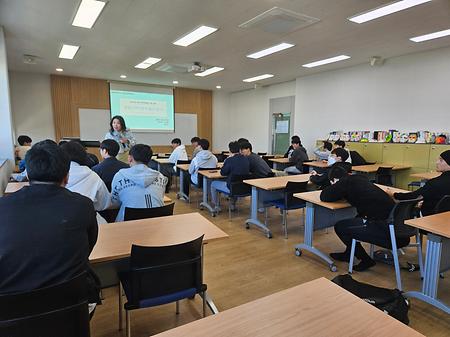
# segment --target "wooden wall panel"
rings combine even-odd
[[[69,137],[79,137],[80,134],[78,108],[104,109],[110,109],[109,94],[109,86],[106,80],[93,79],[74,77],[51,75],[52,100],[56,138],[57,141],[64,136]],[[198,136],[212,140],[212,91],[184,88],[174,88],[174,108],[176,113],[193,113],[197,114],[197,124]]]

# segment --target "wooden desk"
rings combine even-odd
[[[411,226],[427,231],[427,246],[422,288],[422,291],[414,291],[406,292],[405,296],[419,299],[436,307],[450,315],[450,306],[445,304],[437,298],[438,285],[440,272],[450,269],[450,211],[429,216],[407,220],[405,223]]]
[[[305,162],[302,164],[307,166],[321,168],[326,168],[328,167],[328,163],[323,161],[313,161],[309,162]]]
[[[391,317],[325,278],[320,278],[315,280],[296,286],[222,312],[161,333],[154,337],[223,337],[227,336],[240,337],[316,337],[331,336],[402,337],[415,337],[424,336]]]
[[[421,179],[420,183],[420,187],[423,187],[428,180],[436,178],[440,176],[441,174],[441,172],[431,171],[429,172],[416,173],[409,175],[412,177]]]
[[[287,166],[290,162],[289,163],[289,158],[284,158],[284,157],[282,158],[273,158],[267,159],[270,161],[274,163],[274,169],[278,170],[280,167]]]
[[[299,175],[291,175],[278,177],[264,178],[245,180],[243,182],[252,186],[251,205],[251,217],[246,220],[246,227],[249,228],[249,225],[252,224],[262,229],[267,237],[267,238],[271,238],[272,234],[269,228],[263,223],[258,219],[258,212],[259,190],[272,191],[280,190],[285,188],[286,184],[290,181],[295,182],[304,182],[309,181],[310,174],[303,174]]]
[[[210,199],[209,197],[211,189],[211,184],[213,180],[219,180],[224,179],[227,177],[221,175],[219,169],[213,170],[215,169],[210,169],[212,170],[199,170],[198,173],[203,176],[203,182],[202,186],[203,190],[202,197],[202,201],[200,204],[201,207],[204,207],[208,209],[211,215],[211,216],[215,217],[217,213],[217,212],[208,201]]]
[[[347,201],[343,200],[335,202],[324,202],[320,200],[321,191],[313,191],[309,192],[306,192],[294,194],[293,196],[306,201],[306,208],[304,232],[304,242],[296,245],[295,248],[295,254],[301,257],[303,249],[319,257],[327,263],[331,271],[336,272],[337,268],[331,258],[318,249],[313,244],[313,232],[316,230],[334,226],[335,222],[345,219],[356,217],[356,211]],[[401,193],[406,192],[405,190],[377,184],[377,186],[386,192],[388,190]]]
[[[352,171],[360,172],[365,173],[376,173],[377,169],[381,167],[392,167],[392,170],[395,171],[408,169],[412,168],[410,166],[402,165],[381,163],[381,164],[360,165],[356,166],[352,166]]]
[[[158,171],[161,172],[161,166],[164,165],[172,165],[174,164],[170,162],[168,158],[153,158],[155,159],[151,159],[156,162],[158,166]]]
[[[99,228],[98,240],[89,258],[95,268],[97,264],[104,265],[130,256],[132,244],[147,246],[163,246],[174,245],[190,241],[204,234],[204,243],[229,237],[226,233],[198,213],[185,214],[154,218],[103,224]],[[215,313],[219,312],[209,296],[205,295],[209,307]],[[114,266],[110,264],[110,267],[114,268]]]

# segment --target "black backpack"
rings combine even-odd
[[[369,303],[405,324],[409,324],[408,312],[409,308],[409,302],[403,297],[402,292],[397,289],[390,289],[377,287],[372,285],[356,281],[349,274],[336,276],[332,281],[343,288],[360,298]]]

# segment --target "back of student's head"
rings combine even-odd
[[[248,150],[252,151],[252,146],[250,142],[242,142],[244,143],[240,143],[240,147],[241,151],[243,149],[250,149]]]
[[[173,140],[172,138],[171,144],[174,144],[181,145],[181,139],[179,138],[174,138]]]
[[[204,139],[200,139],[198,143],[203,150],[208,150],[210,145],[209,141],[208,140],[203,138]]]
[[[238,141],[233,141],[229,143],[228,148],[229,146],[229,151],[232,153],[239,153],[240,149],[240,145]]]
[[[198,144],[200,140],[200,138],[196,136],[191,138],[191,143],[197,143]]]
[[[73,140],[68,142],[61,145],[60,147],[69,158],[70,161],[78,163],[80,165],[87,165],[88,161],[88,159],[87,154],[85,149],[79,141],[78,141]]]
[[[249,143],[249,140],[245,138],[239,138],[237,142],[240,144],[247,143]]]
[[[32,143],[32,139],[29,136],[25,135],[20,135],[17,140],[20,146],[21,145],[22,146],[26,144],[24,143]]]
[[[332,150],[332,143],[331,143],[327,141],[325,141],[323,147],[324,145],[324,149],[330,151]]]
[[[349,155],[348,151],[347,151],[343,148],[335,148],[331,153],[336,155],[336,157],[340,157],[342,161],[343,162],[344,162],[348,159]]]
[[[345,167],[345,163],[340,163],[338,162],[331,166],[331,167],[328,173],[328,179],[331,181],[335,180],[333,179],[338,179],[338,180],[344,177],[348,176],[349,172],[348,173],[348,168]]]
[[[120,148],[118,143],[114,140],[110,139],[105,139],[107,140],[102,141],[100,145],[100,149],[106,150],[109,156],[114,157],[116,157],[119,152]]]
[[[151,147],[145,144],[136,144],[130,149],[129,154],[134,160],[136,162],[147,164],[149,163],[153,154]]]
[[[346,145],[344,141],[340,140],[337,140],[335,143],[336,146],[341,146],[339,147],[345,148],[345,144]]]
[[[35,144],[27,153],[25,159],[27,174],[30,181],[37,181],[57,183],[61,183],[68,174],[70,166],[70,161],[68,157],[60,147],[54,141],[43,141]]]

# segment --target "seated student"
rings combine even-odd
[[[443,173],[438,177],[427,181],[424,186],[410,193],[394,193],[390,190],[387,192],[392,195],[395,199],[400,200],[414,199],[420,196],[423,196],[423,202],[421,208],[421,214],[425,216],[433,214],[436,206],[440,199],[444,196],[450,194],[450,149],[441,153],[436,163],[436,170]]]
[[[119,151],[119,146],[116,141],[111,139],[107,139],[102,141],[100,145],[100,153],[104,161],[92,167],[92,170],[102,179],[106,186],[109,192],[111,192],[111,186],[114,175],[121,169],[130,167],[122,161],[118,161],[116,157]]]
[[[169,162],[174,164],[173,171],[177,170],[176,169],[175,164],[176,164],[178,160],[188,160],[188,157],[185,146],[181,144],[181,140],[179,138],[175,138],[171,141],[171,145],[173,149],[173,150],[169,158]]]
[[[349,174],[351,173],[352,165],[346,161],[349,155],[345,149],[339,148],[335,148],[331,153],[328,159],[328,167],[321,173],[319,173],[315,170],[311,171],[310,181],[318,186],[322,189],[330,185],[330,181],[328,178],[328,174],[330,170],[334,165],[338,164],[345,168]]]
[[[389,228],[386,221],[395,204],[392,198],[381,189],[369,181],[367,177],[362,175],[349,175],[346,168],[339,164],[335,164],[330,170],[328,175],[331,185],[322,190],[320,197],[321,201],[330,202],[334,202],[344,199],[357,209],[357,216],[352,219],[346,219],[338,221],[334,226],[336,234],[346,246],[346,250],[341,253],[331,253],[330,256],[334,259],[340,261],[349,261],[352,239],[362,240],[362,241],[370,239],[370,242],[384,246],[389,246],[390,240]],[[353,268],[357,271],[363,271],[377,264],[370,257],[359,242],[356,245],[355,255],[361,262]],[[409,240],[409,238],[397,238],[399,244],[403,243],[403,240]]]
[[[16,158],[19,160],[24,160],[27,152],[31,147],[32,145],[32,140],[29,136],[23,135],[22,135],[18,137],[17,141],[19,144],[15,149]]]
[[[61,149],[66,153],[70,160],[70,164],[69,179],[66,187],[73,192],[76,192],[88,197],[93,201],[94,207],[98,212],[107,209],[110,205],[110,194],[105,184],[99,176],[89,168],[86,164],[88,160],[85,148],[77,141],[71,141],[61,145]]]
[[[303,173],[303,162],[307,161],[308,160],[308,156],[305,148],[302,146],[299,138],[295,138],[294,140],[293,138],[291,145],[293,149],[288,158],[289,158],[289,162],[292,166],[287,167],[284,171],[285,173],[292,174],[299,174]]]
[[[315,154],[318,160],[322,160],[326,161],[330,155],[332,150],[332,144],[329,142],[324,140],[322,149],[320,148],[316,148],[318,149],[314,150],[314,154]]]
[[[112,195],[111,199],[114,206],[120,206],[119,212],[115,221],[124,221],[125,207],[136,208],[151,208],[164,206],[164,195],[165,189],[168,179],[159,172],[150,168],[146,165],[150,160],[153,154],[151,147],[143,144],[136,144],[130,150],[128,156],[128,161],[131,167],[122,169],[114,176],[112,184]]]
[[[289,158],[294,149],[292,145],[293,142],[296,141],[300,142],[300,137],[296,135],[295,135],[291,137],[291,144],[288,148],[286,152],[283,157],[285,158]]]
[[[352,162],[351,156],[349,150],[345,148],[345,142],[341,140],[337,140],[334,144],[336,148],[341,148],[345,150],[349,153],[349,155],[346,161],[347,162],[351,164]]]
[[[200,138],[196,136],[192,138],[191,139],[191,144],[193,149],[192,158],[192,159],[201,151],[201,147],[199,145]]]
[[[0,198],[0,213],[2,217],[0,224],[0,294],[8,294],[29,291],[58,284],[71,279],[83,272],[88,271],[88,300],[92,303],[99,302],[99,294],[96,279],[89,267],[89,256],[97,240],[98,226],[92,201],[88,198],[63,187],[67,184],[70,164],[69,158],[55,142],[47,140],[35,144],[26,154],[26,162],[30,185],[25,187],[5,198]]]
[[[191,163],[189,167],[189,173],[191,176],[191,180],[196,186],[198,183],[198,170],[201,168],[216,168],[218,161],[216,157],[212,153],[209,149],[209,141],[206,139],[200,139],[199,144],[202,150],[197,153],[196,158],[192,159]]]
[[[220,210],[218,206],[218,195],[217,190],[225,191],[226,192],[230,192],[229,188],[231,180],[233,176],[242,175],[250,175],[250,167],[249,162],[247,158],[240,154],[240,147],[238,141],[231,141],[229,145],[230,156],[226,159],[225,158],[224,164],[220,171],[221,175],[226,176],[228,180],[214,180],[211,184],[211,196],[212,202],[215,206],[216,210]],[[231,209],[235,208],[235,200],[232,200],[232,205]]]
[[[252,152],[252,145],[248,142],[240,143],[240,153],[246,157],[249,161],[250,169],[250,173],[256,178],[263,178],[270,177],[274,175],[271,169],[264,159],[260,156]]]

